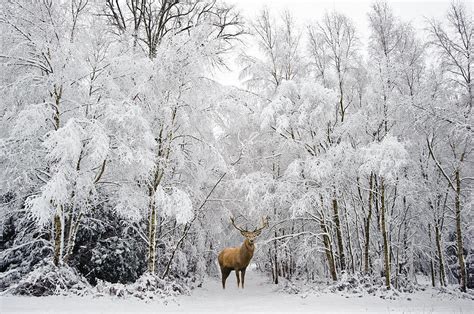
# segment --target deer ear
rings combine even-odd
[[[247,232],[243,231],[241,231],[241,234],[245,237],[247,237]]]

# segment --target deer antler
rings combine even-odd
[[[262,217],[262,225],[259,229],[259,227],[256,227],[254,231],[251,232],[253,233],[257,233],[259,234],[264,228],[268,227],[268,217]],[[250,232],[249,230],[243,229],[235,224],[235,220],[234,217],[230,217],[231,222],[234,227],[241,232]]]
[[[259,229],[258,227],[252,232],[256,232],[260,233],[264,228],[268,227],[268,217],[262,217],[262,225]]]
[[[248,232],[248,230],[245,230],[239,227],[235,224],[234,217],[230,217],[231,222],[234,227],[241,232]]]

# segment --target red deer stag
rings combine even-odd
[[[244,288],[244,282],[246,269],[252,259],[255,247],[254,242],[255,238],[259,236],[262,230],[268,226],[268,218],[262,218],[262,226],[252,231],[245,230],[235,225],[234,218],[230,217],[232,224],[246,238],[240,247],[232,247],[224,248],[219,254],[218,259],[222,275],[222,285],[225,290],[225,283],[227,278],[232,270],[235,270],[236,274],[238,288],[240,284],[240,279],[239,272],[242,274],[242,288]]]

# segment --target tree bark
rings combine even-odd
[[[64,233],[63,218],[62,220],[63,210],[62,205],[56,205],[56,212],[54,218],[53,224],[54,242],[54,252],[53,261],[54,265],[58,266],[62,258],[63,242]],[[60,128],[60,113],[59,109],[62,96],[63,89],[62,84],[58,89],[55,83],[51,96],[54,97],[54,101],[55,105],[53,107],[54,111],[53,118],[54,123],[54,127],[56,131]]]
[[[62,258],[63,240],[63,228],[61,214],[62,216],[62,206],[58,206],[57,210],[54,217],[53,227],[54,237],[54,252],[53,261],[54,265],[58,266]]]
[[[337,276],[334,258],[332,247],[327,228],[326,229],[325,223],[322,222],[321,225],[322,232],[326,234],[323,236],[323,240],[325,247],[326,256],[328,263],[329,268],[333,281],[337,281]]]
[[[269,245],[268,255],[269,257],[271,271],[272,275],[272,282],[275,282],[275,275],[274,271],[273,260],[271,252],[271,249]]]
[[[148,253],[147,270],[151,273],[155,273],[156,257],[156,206],[154,198],[155,191],[154,189],[150,191],[150,212],[148,222],[149,222],[148,231],[149,229],[148,238]]]
[[[432,249],[431,250],[432,243],[431,230],[431,226],[432,225],[428,224],[428,235],[430,243],[430,262],[431,280],[432,286],[435,287],[435,272],[434,267]]]
[[[347,207],[345,206],[343,207],[344,211],[344,215],[346,224],[347,240],[348,245],[347,246],[349,253],[351,264],[351,269],[352,273],[355,273],[355,267],[354,256],[352,248],[352,239],[350,233],[349,221],[347,213]]]
[[[441,248],[441,235],[439,226],[435,223],[435,239],[437,248],[438,258],[439,271],[440,277],[439,276],[440,284],[441,286],[445,287],[446,285],[445,267],[444,265],[443,252]]]
[[[336,229],[336,233],[338,249],[339,260],[340,266],[342,271],[346,269],[343,242],[341,229],[340,222],[339,212],[338,207],[338,203],[335,194],[334,197],[332,201],[333,213],[333,217]]]
[[[321,212],[320,215],[320,227],[323,233],[323,244],[324,242],[326,256],[328,263],[329,270],[331,274],[333,281],[337,281],[337,276],[334,258],[334,256],[328,230],[325,221],[324,216]],[[322,202],[322,196],[321,198],[321,204]]]
[[[388,237],[386,227],[385,210],[386,212],[385,203],[385,187],[384,182],[382,177],[380,181],[381,201],[381,226],[383,239],[384,257],[385,280],[386,288],[389,289],[391,288],[390,279],[390,259],[389,261],[390,254],[389,250]]]
[[[274,243],[274,267],[275,271],[274,284],[278,284],[279,281],[278,266],[277,241],[275,238]],[[274,235],[276,239],[277,237],[277,233],[276,229]]]
[[[369,273],[369,258],[370,236],[370,223],[372,215],[372,208],[373,190],[372,192],[373,184],[373,176],[371,173],[369,181],[369,191],[368,210],[368,214],[367,218],[365,222],[365,241],[364,270],[366,274]]]
[[[455,214],[456,224],[457,246],[457,253],[460,269],[460,277],[461,291],[466,292],[467,286],[467,278],[464,259],[463,245],[461,223],[461,199],[460,201],[461,194],[461,190],[460,171],[458,167],[455,172],[456,193],[455,194]]]
[[[345,111],[343,101],[344,97],[343,90],[343,83],[341,79],[341,78],[339,78],[339,89],[340,91],[339,104],[341,112],[341,123],[344,122]],[[341,76],[340,72],[338,75],[341,77]]]

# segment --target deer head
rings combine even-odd
[[[260,227],[256,227],[253,231],[246,230],[242,228],[237,226],[233,217],[230,218],[230,219],[233,226],[238,230],[239,230],[242,235],[248,240],[250,244],[253,244],[256,238],[257,237],[261,234],[262,230],[268,226],[268,217],[262,217],[262,223]]]

